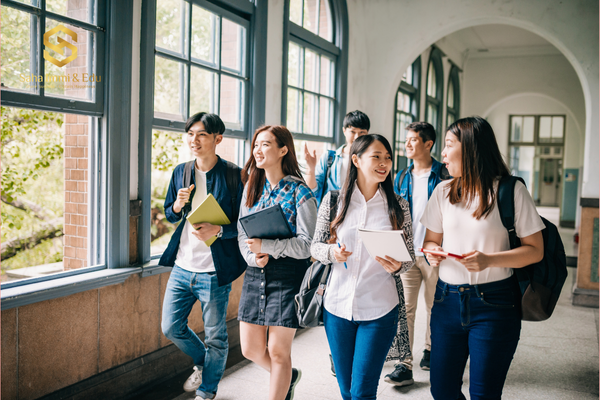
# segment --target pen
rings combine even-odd
[[[344,264],[344,265],[347,270],[347,265],[345,261]],[[340,242],[337,243],[339,248],[341,248],[341,245],[338,243]]]

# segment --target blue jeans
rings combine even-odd
[[[214,398],[225,369],[228,352],[228,338],[226,326],[226,315],[231,284],[219,287],[216,273],[196,273],[187,271],[175,265],[172,270],[167,286],[164,298],[162,314],[162,330],[165,336],[186,354],[190,356],[197,367],[203,367],[202,374],[202,383],[195,394],[208,399]],[[205,337],[204,344],[188,325],[188,317],[197,299],[201,303]]]
[[[438,279],[431,317],[431,368],[430,372],[431,392],[435,400],[451,400],[466,399],[461,391],[463,374],[468,357],[470,356],[470,395],[472,400],[486,399],[501,399],[503,385],[519,340],[521,327],[520,310],[520,293],[513,278],[480,285],[450,285]]]
[[[344,400],[376,399],[378,383],[388,351],[396,334],[398,319],[398,310],[395,306],[388,314],[375,320],[365,321],[350,321],[336,316],[323,309],[323,320],[340,390]]]

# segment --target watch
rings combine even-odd
[[[221,238],[223,234],[223,228],[221,225],[219,233],[215,236],[218,238]]]

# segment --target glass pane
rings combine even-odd
[[[317,113],[318,101],[317,96],[308,93],[304,93],[303,114],[303,128],[302,132],[309,134],[317,134],[318,130],[317,127]]]
[[[90,211],[90,175],[93,170],[89,145],[96,119],[91,117],[24,109],[2,107],[1,112],[2,135],[4,144],[1,149],[2,177],[2,193],[3,197],[1,238],[3,249],[1,276],[2,282],[43,276],[67,270],[83,268],[104,260],[89,260],[91,242],[88,238]]]
[[[455,114],[449,113],[447,115],[447,126],[449,126],[454,123],[456,119],[454,115]]]
[[[49,11],[82,21],[92,23],[91,17],[96,14],[93,11],[94,2],[90,0],[46,0],[46,9]]]
[[[15,1],[31,5],[35,7],[40,7],[40,0],[15,0]]]
[[[318,10],[319,0],[304,0],[303,27],[308,30],[315,34],[318,34],[318,28],[317,24],[318,20],[317,15],[318,17]]]
[[[407,94],[403,94],[403,111],[406,113],[411,113],[411,105],[412,101],[411,96]]]
[[[216,152],[220,157],[224,159],[232,162],[242,168],[244,167],[246,161],[245,152],[245,141],[233,138],[224,137],[222,141],[218,144],[216,148]]]
[[[287,103],[287,113],[286,120],[287,128],[292,132],[300,132],[300,128],[299,119],[301,113],[299,107],[299,98],[300,92],[294,89],[288,88]]]
[[[332,60],[325,56],[321,56],[321,68],[320,89],[320,93],[324,95],[330,96],[334,96],[334,77],[333,79],[334,71],[334,64]]]
[[[193,5],[192,12],[191,52],[192,57],[202,60],[214,65],[218,63],[217,59],[219,51],[219,17],[216,15],[200,7]]]
[[[218,74],[196,67],[191,67],[190,88],[190,115],[201,112],[217,113],[218,89]]]
[[[333,101],[325,98],[319,98],[319,136],[333,137]]]
[[[302,26],[302,6],[303,8],[302,0],[290,0],[290,13],[289,17],[290,21],[291,21],[300,26]]]
[[[427,107],[427,121],[437,129],[438,125],[438,110],[436,106],[428,102]]]
[[[187,36],[188,31],[187,22],[187,12],[189,12],[189,4],[182,0],[158,0],[156,12],[156,47],[162,48],[183,55],[187,54]]]
[[[523,118],[520,116],[512,116],[511,119],[511,141],[514,142],[520,142],[524,140],[522,140],[523,132]]]
[[[535,117],[524,117],[523,120],[523,137],[522,141],[525,142],[531,142],[531,144],[534,140],[534,135]]]
[[[288,57],[288,84],[296,87],[300,87],[301,77],[299,75],[301,71],[300,67],[300,63],[302,59],[301,54],[301,47],[297,45],[292,42],[289,42]]]
[[[402,80],[409,84],[409,85],[413,85],[413,72],[412,63],[407,69],[404,74]]]
[[[564,117],[560,116],[557,116],[552,118],[552,142],[559,143],[563,141],[564,131]]]
[[[94,68],[93,52],[95,41],[95,33],[70,25],[47,19],[44,51],[45,67],[44,88],[46,94],[51,95],[65,96],[71,98],[92,99],[92,92],[97,85],[103,84],[102,77],[94,74]]]
[[[540,117],[539,122],[539,141],[542,142],[549,142],[551,138],[552,133],[551,130],[552,121],[552,117]]]
[[[318,54],[310,50],[305,49],[304,74],[304,88],[311,91],[316,92],[318,91],[318,85],[319,81],[318,76],[319,69],[318,68]]]
[[[242,111],[244,108],[244,85],[242,80],[223,75],[221,75],[220,102],[220,110],[219,114],[225,125],[228,129],[237,130],[243,130],[242,121],[243,123]]]
[[[329,41],[333,41],[333,35],[332,22],[331,11],[330,7],[329,0],[321,0],[320,12],[319,17],[319,36]]]
[[[402,92],[398,92],[397,95],[397,109],[398,111],[402,111],[404,108],[404,95]]]
[[[2,89],[8,88],[31,92],[35,91],[36,83],[40,78],[32,64],[30,39],[31,35],[31,18],[37,23],[37,18],[27,13],[19,11],[10,7],[1,6],[0,36],[1,68],[1,79]],[[44,84],[40,81],[40,85]]]
[[[428,69],[427,88],[427,95],[431,96],[432,97],[437,97],[437,77],[435,63],[431,62],[430,61]]]
[[[243,62],[245,43],[245,28],[233,22],[223,18],[222,23],[222,43],[221,64],[223,68],[237,73],[242,75],[243,69],[242,69],[244,62]]]
[[[183,99],[183,95],[185,92],[185,78],[186,70],[183,64],[156,55],[155,60],[155,77],[154,100],[154,107],[155,115],[159,114],[166,119],[184,120]]]
[[[450,79],[449,86],[448,86],[447,105],[449,107],[454,108],[455,104],[454,103],[454,85],[452,79]]]
[[[534,186],[534,178],[535,180],[534,172],[535,150],[535,146],[511,146],[510,149],[509,166],[513,175],[522,177],[525,181],[527,187],[533,195],[532,190]]]

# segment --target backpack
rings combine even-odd
[[[240,172],[237,166],[233,163],[226,161],[226,184],[231,196],[233,220],[230,222],[234,223],[237,219],[238,215],[235,211],[237,209],[238,187],[241,179]],[[191,184],[192,175],[194,168],[195,160],[185,163],[183,174],[183,187],[188,189]],[[191,200],[183,208],[184,215],[191,211]],[[193,194],[189,197],[192,198]]]
[[[522,268],[514,269],[522,295],[522,321],[543,321],[549,318],[552,314],[567,276],[566,261],[566,256],[563,244],[557,228],[554,224],[541,217],[545,227],[542,231],[544,246],[544,258],[539,262]],[[501,179],[499,185],[497,202],[502,222],[509,233],[510,249],[519,248],[521,244],[514,227],[514,186],[518,180],[525,184],[521,177],[509,176]]]
[[[321,199],[321,202],[327,192],[327,185],[329,177],[331,173],[331,167],[333,163],[335,155],[335,151],[331,150],[328,150],[328,158],[325,173],[325,177],[321,191],[320,201]]]

